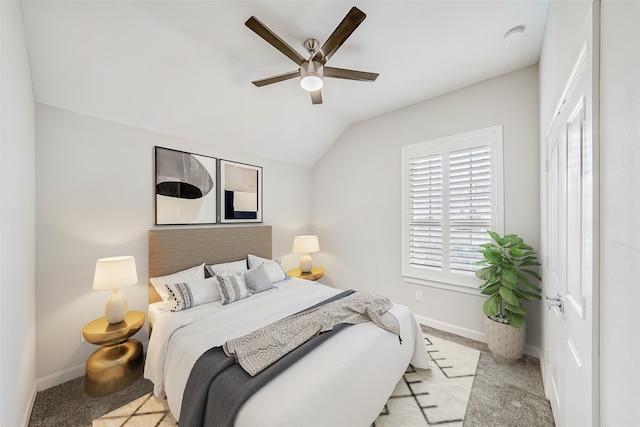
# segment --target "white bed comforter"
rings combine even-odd
[[[431,368],[430,362],[419,326],[410,310],[404,306],[394,305],[390,311],[399,320],[402,346],[396,335],[379,328],[370,322],[348,327],[328,340],[272,381],[250,398],[239,412],[236,422],[237,427],[264,426],[368,426],[374,421],[409,363],[418,368]],[[209,348],[221,345],[227,340],[246,334],[286,316],[293,314],[336,294],[341,291],[313,282],[292,278],[277,284],[278,288],[258,294],[225,306],[218,301],[194,307],[185,311],[159,313],[155,320],[147,354],[144,376],[154,383],[154,392],[158,397],[165,391],[170,411],[179,420],[183,392],[191,369],[199,357]]]

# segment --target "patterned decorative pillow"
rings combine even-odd
[[[260,266],[256,268],[245,273],[244,278],[247,289],[253,294],[268,290],[274,288],[274,286],[272,283],[265,270],[264,265],[260,265]]]
[[[206,264],[205,267],[207,273],[212,276],[223,274],[227,272],[231,272],[240,274],[244,274],[248,271],[246,258],[241,260],[231,262],[215,264]]]
[[[168,297],[166,303],[170,310],[174,312],[187,309],[197,305],[221,299],[221,296],[217,284],[218,280],[215,277],[206,279],[194,280],[187,282],[171,284],[164,284],[168,293]]]
[[[266,273],[272,283],[275,283],[289,278],[290,277],[284,270],[281,265],[281,258],[274,261],[264,258],[249,254],[247,257],[249,265],[249,268],[253,269],[261,265],[264,265]]]
[[[243,275],[217,275],[219,289],[222,297],[222,304],[225,305],[232,303],[250,296],[250,294],[246,286]]]

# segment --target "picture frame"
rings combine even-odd
[[[155,225],[217,224],[217,158],[171,149],[155,146]]]
[[[221,159],[219,161],[219,179],[220,223],[259,223],[263,222],[262,213],[262,167]]]

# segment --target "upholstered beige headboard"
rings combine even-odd
[[[181,228],[177,229],[156,229],[148,231],[149,243],[149,278],[157,277],[174,273],[204,263],[210,264],[234,261],[244,258],[248,253],[267,258],[272,259],[272,226],[247,226],[242,227]],[[149,283],[149,304],[162,300],[155,289]]]

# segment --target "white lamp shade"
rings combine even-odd
[[[93,286],[93,290],[109,290],[116,289],[136,284],[138,281],[134,256],[119,256],[117,257],[104,258],[97,260],[96,265]]]
[[[294,240],[292,252],[297,253],[306,254],[320,251],[319,246],[318,237],[314,235],[307,235],[303,236],[296,236]]]

